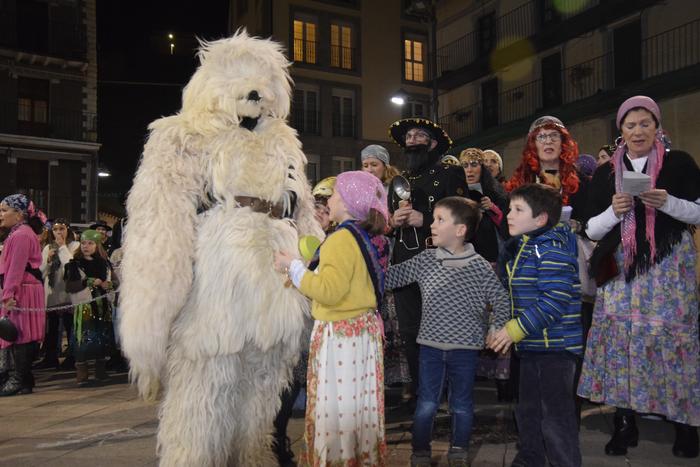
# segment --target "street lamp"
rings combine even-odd
[[[431,111],[432,120],[437,123],[438,116],[438,107],[439,103],[438,98],[437,75],[437,54],[436,31],[437,27],[436,10],[436,5],[438,0],[412,0],[404,13],[418,18],[423,22],[427,23],[430,37],[429,42],[430,77],[432,82]]]
[[[108,170],[104,169],[98,169],[97,176],[101,178],[111,177],[111,173]]]
[[[173,55],[174,53],[174,45],[175,47],[174,40],[174,34],[170,33],[169,32],[167,36],[170,42],[169,47],[170,45],[170,54]]]
[[[401,88],[399,90],[392,95],[390,99],[392,103],[398,106],[402,106],[405,104],[409,97],[407,92]]]

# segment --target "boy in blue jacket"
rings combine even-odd
[[[549,186],[529,184],[512,191],[510,198],[510,211],[507,217],[509,232],[513,237],[509,242],[510,258],[506,262],[507,281],[511,296],[512,318],[504,327],[490,336],[488,344],[495,352],[505,352],[514,343],[520,359],[519,401],[516,411],[520,441],[520,449],[511,466],[543,467],[548,459],[550,465],[579,467],[581,462],[574,394],[576,364],[582,353],[582,329],[580,317],[581,300],[575,235],[568,226],[558,223],[561,215],[562,202],[560,194]]]

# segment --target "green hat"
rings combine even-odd
[[[81,241],[86,240],[92,241],[98,244],[102,242],[103,237],[101,233],[95,230],[89,229],[84,231],[81,235]]]

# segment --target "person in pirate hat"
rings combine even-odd
[[[391,218],[395,231],[396,242],[393,251],[392,263],[397,264],[407,260],[424,250],[431,234],[430,227],[433,222],[433,207],[441,199],[450,196],[468,196],[468,189],[464,172],[461,168],[441,162],[441,156],[453,145],[450,137],[439,125],[425,118],[413,117],[394,122],[389,129],[389,134],[396,143],[403,148],[407,161],[407,169],[403,174],[410,184],[410,199],[402,200],[393,188],[400,177],[395,177],[389,190]],[[412,401],[418,381],[418,346],[416,342],[421,316],[421,298],[419,288],[415,283],[406,287],[395,290],[394,295],[399,324],[399,331],[402,337],[412,382],[405,395],[407,400]]]

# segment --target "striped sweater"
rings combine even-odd
[[[507,332],[516,344],[516,349],[520,351],[559,351],[566,350],[578,355],[582,354],[581,296],[578,270],[576,237],[567,226],[560,224],[533,237],[525,235],[519,238],[517,253],[506,265],[508,284],[510,292],[513,319],[506,324]]]

